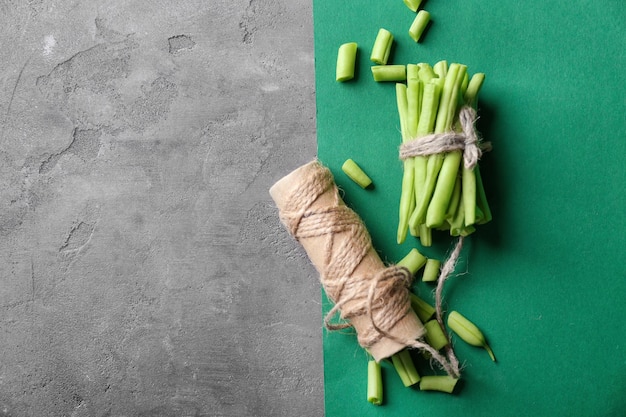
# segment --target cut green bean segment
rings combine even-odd
[[[448,206],[451,198],[462,157],[461,151],[453,151],[445,154],[445,158],[441,155],[435,155],[431,156],[436,158],[439,156],[443,159],[439,173],[437,175],[433,171],[432,176],[436,176],[436,182],[428,208],[426,219],[427,226],[432,227],[437,227],[443,224],[445,220]],[[467,67],[460,64],[451,64],[448,75],[454,74],[454,79],[449,92],[449,96],[446,96],[446,102],[441,104],[448,109],[444,111],[444,118],[441,125],[439,125],[439,113],[437,124],[435,128],[435,133],[441,133],[453,129],[453,121],[457,113],[460,95],[460,86],[463,80]],[[446,86],[448,80],[446,77]]]
[[[403,161],[404,168],[399,207],[399,218],[397,236],[397,243],[402,244],[406,238],[408,227],[408,220],[411,212],[413,211],[415,203],[413,182],[414,168],[413,169],[414,162],[412,157]],[[396,83],[396,101],[400,124],[402,142],[406,142],[409,138],[407,123],[408,102],[407,99],[407,86],[402,83]]]
[[[415,294],[410,293],[411,306],[414,311],[422,323],[425,323],[432,319],[436,311],[434,307]]]
[[[421,245],[425,247],[429,247],[432,246],[432,229],[425,224],[421,224],[419,227],[419,236]]]
[[[409,138],[412,139],[416,138],[421,106],[422,90],[422,84],[419,80],[418,76],[417,65],[413,64],[408,64],[406,70],[407,68],[407,127]]]
[[[445,60],[441,60],[436,63],[433,67],[434,72],[436,73],[439,78],[444,79],[445,79],[447,74],[448,68],[448,62]]]
[[[362,170],[358,164],[351,159],[347,159],[342,166],[342,170],[347,176],[364,189],[371,185],[372,181],[368,175]]]
[[[336,66],[336,81],[343,82],[353,79],[355,74],[355,66],[357,50],[357,43],[353,42],[345,43],[339,47],[338,52]]]
[[[427,263],[426,257],[419,252],[416,248],[412,248],[406,256],[396,264],[397,266],[404,267],[413,275]]]
[[[465,212],[464,217],[465,217],[464,222],[466,226],[472,226],[476,221],[476,178],[474,168],[468,168],[464,166],[462,168],[462,192],[463,204]]]
[[[408,387],[413,385],[420,381],[420,376],[417,371],[415,367],[409,351],[405,349],[395,354],[391,357],[393,365],[402,381],[402,382],[405,387]]]
[[[415,42],[419,42],[420,39],[430,20],[430,13],[425,10],[420,10],[417,14],[412,24],[409,29],[409,35]]]
[[[420,381],[420,390],[425,391],[437,391],[449,393],[453,393],[455,387],[459,379],[446,375],[429,375],[427,376],[423,376]]]
[[[460,177],[457,177],[454,188],[448,207],[446,215],[446,218],[449,222],[453,219],[458,207],[461,197],[461,191],[462,182]]]
[[[468,344],[486,349],[491,358],[495,362],[496,360],[495,355],[487,343],[483,334],[478,327],[462,315],[456,311],[452,311],[448,317],[447,323],[451,330],[455,333]]]
[[[393,35],[387,30],[381,27],[379,30],[372,49],[370,60],[376,64],[383,65],[387,64],[391,49],[393,41]]]
[[[441,264],[440,260],[429,258],[426,262],[422,278],[422,282],[433,282],[437,281],[439,274]]]
[[[469,82],[467,89],[464,94],[464,101],[469,105],[475,107],[478,94],[483,83],[485,79],[485,73],[475,73]]]
[[[459,236],[464,227],[464,218],[465,212],[463,200],[461,199],[458,204],[456,212],[454,216],[450,222],[450,234],[453,236]]]
[[[374,360],[370,360],[368,363],[368,372],[367,395],[367,401],[375,405],[381,405],[383,401],[382,373],[380,364]]]
[[[477,224],[483,224],[488,222],[492,220],[492,215],[486,196],[479,167],[477,164],[474,171],[476,177],[477,199],[477,204],[483,215],[481,219]]]
[[[436,350],[439,350],[448,345],[449,341],[447,336],[442,329],[437,320],[431,320],[423,324],[426,330],[425,338],[428,344]]]
[[[420,79],[423,83],[427,83],[431,81],[432,79],[437,77],[437,75],[429,64],[419,64],[419,72],[418,74]]]
[[[397,64],[395,65],[380,65],[372,66],[371,69],[374,81],[379,82],[402,81],[406,81],[406,65]]]
[[[422,1],[423,0],[403,0],[404,4],[411,10],[415,13],[418,9]]]
[[[429,82],[424,84],[421,110],[418,124],[417,135],[418,139],[432,132],[434,127],[440,100],[441,90],[437,82]],[[416,156],[414,168],[415,170],[414,181],[416,208],[413,212],[409,220],[409,227],[412,235],[417,236],[421,236],[421,232],[419,228],[422,223],[425,216],[426,209],[418,210],[417,203],[421,201],[424,191],[424,185],[426,177],[428,157],[424,156]],[[419,72],[422,73],[422,67]],[[432,77],[431,80],[436,80]]]

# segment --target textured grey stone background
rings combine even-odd
[[[310,0],[132,0],[0,0],[0,305],[0,416],[322,416],[323,410],[320,292],[316,276],[304,253],[281,228],[267,190],[277,179],[316,156],[312,8]]]

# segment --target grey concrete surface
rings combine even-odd
[[[316,276],[304,253],[281,228],[267,190],[279,177],[316,156],[312,8],[310,0],[109,0],[0,0],[0,313],[0,416],[322,416],[323,406],[320,292]]]

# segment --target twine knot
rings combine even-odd
[[[463,151],[464,166],[468,169],[473,169],[482,155],[483,151],[491,151],[491,146],[490,142],[486,142],[482,143],[479,139],[478,134],[475,128],[475,123],[477,119],[476,111],[470,106],[463,106],[459,113],[459,119],[461,132],[451,131],[449,132],[429,134],[406,142],[401,145],[399,155],[402,160],[412,157],[419,156],[424,156],[454,151],[458,150]]]

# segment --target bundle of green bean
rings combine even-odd
[[[476,224],[482,224],[491,220],[491,214],[485,195],[478,167],[467,168],[462,165],[463,160],[461,150],[454,150],[449,152],[405,158],[400,202],[397,240],[399,244],[404,242],[408,233],[419,238],[423,247],[432,245],[432,229],[447,230],[454,236],[465,236],[474,232]],[[396,83],[396,96],[403,144],[433,134],[440,134],[452,131],[460,131],[459,112],[463,106],[476,107],[477,96],[485,77],[483,73],[476,73],[470,79],[465,65],[440,61],[432,66],[425,63],[406,65],[406,83]]]

